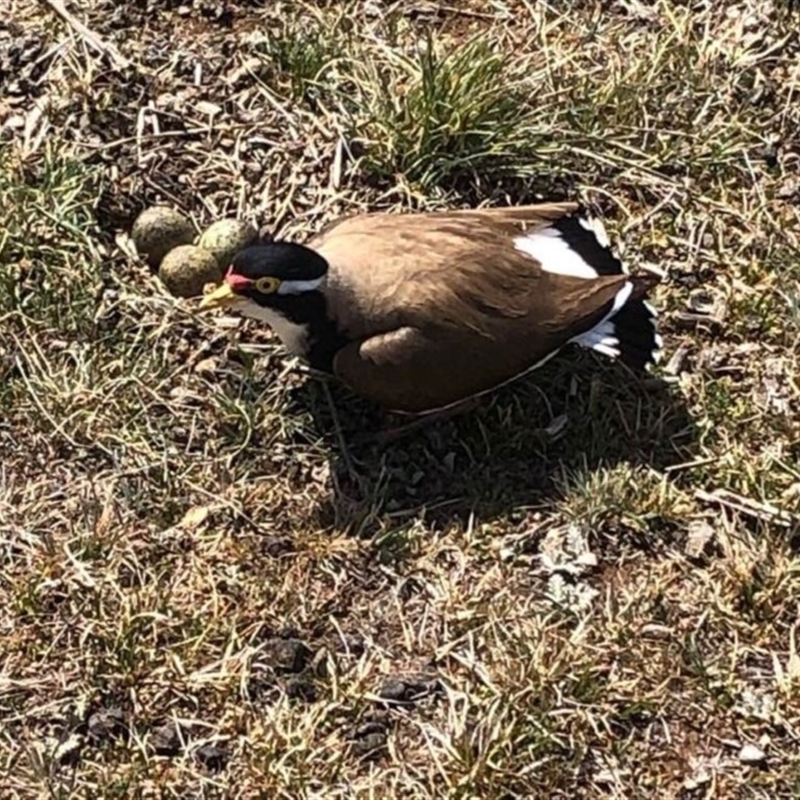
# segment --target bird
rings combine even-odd
[[[646,299],[660,278],[651,272],[632,276],[614,253],[602,222],[575,201],[518,206],[403,213],[367,212],[336,219],[305,243],[259,240],[235,254],[222,280],[200,299],[199,309],[226,308],[271,326],[288,352],[302,358],[313,369],[336,377],[354,392],[390,412],[418,417],[465,405],[539,367],[572,342],[626,363],[634,371],[643,371],[657,361],[663,344],[657,329],[657,312]]]

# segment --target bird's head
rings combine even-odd
[[[202,298],[199,308],[232,307],[246,314],[253,304],[263,309],[272,309],[283,312],[288,311],[294,303],[321,289],[324,285],[328,269],[328,262],[313,250],[302,245],[284,242],[269,242],[250,246],[240,251],[234,258],[221,284]]]

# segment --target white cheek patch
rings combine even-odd
[[[307,353],[308,335],[308,327],[291,321],[273,309],[261,306],[248,299],[240,299],[234,307],[236,311],[247,317],[266,324],[277,334],[287,351],[294,355],[303,356]]]
[[[285,295],[299,294],[314,291],[321,288],[325,281],[325,275],[317,279],[304,281],[300,280],[295,281],[289,280],[281,282],[277,291],[278,294]]]
[[[516,249],[529,255],[541,265],[542,270],[549,273],[586,279],[593,279],[598,277],[598,272],[565,242],[558,230],[551,228],[546,228],[524,236],[514,238],[514,245]]]

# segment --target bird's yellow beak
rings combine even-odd
[[[230,285],[227,281],[225,281],[203,296],[199,304],[199,309],[218,308],[228,307],[234,303],[237,298]]]

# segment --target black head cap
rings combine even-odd
[[[254,281],[260,278],[273,277],[283,281],[312,281],[320,279],[327,273],[328,263],[324,258],[313,250],[300,244],[285,242],[271,242],[252,245],[238,252],[232,262],[232,273]]]

